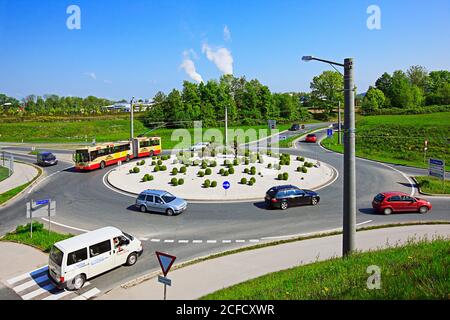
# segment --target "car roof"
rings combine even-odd
[[[52,155],[52,152],[40,152],[37,154],[44,155]]]
[[[394,191],[391,191],[387,192],[382,192],[380,193],[387,197],[397,195],[406,196],[410,196],[410,195],[403,192]]]
[[[287,189],[296,188],[294,189],[299,189],[298,187],[291,185],[282,185],[278,186],[275,186],[271,188],[270,189],[270,190],[274,189],[278,191],[280,190]]]
[[[164,190],[150,189],[146,189],[148,190],[145,190],[141,193],[154,195],[158,196],[162,196],[167,193],[169,192]]]
[[[76,236],[70,238],[56,243],[55,245],[61,250],[66,253],[69,253],[97,243],[111,239],[118,236],[122,234],[122,231],[117,228],[113,227],[106,227],[92,231]]]

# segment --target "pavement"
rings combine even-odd
[[[4,180],[0,181],[0,194],[20,186],[29,182],[33,180],[39,173],[39,172],[35,167],[31,165],[18,162],[14,162],[14,171],[12,175]]]
[[[342,235],[337,235],[272,246],[243,252],[205,261],[174,270],[167,275],[172,281],[172,286],[167,288],[167,298],[173,300],[183,299],[188,300],[197,299],[205,295],[216,291],[266,274],[336,257],[341,256]],[[374,250],[402,244],[412,240],[426,239],[430,240],[436,237],[450,238],[450,225],[415,225],[371,230],[358,232],[356,238],[357,250],[362,251]],[[102,300],[116,300],[120,299],[135,300],[160,300],[163,296],[163,285],[157,282],[157,278],[151,278],[131,287],[124,286],[118,287],[98,298]]]

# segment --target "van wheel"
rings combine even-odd
[[[72,281],[72,286],[74,291],[79,290],[84,286],[86,279],[87,278],[83,275],[77,275]]]
[[[421,208],[420,206],[419,213],[424,214],[426,214],[428,211],[429,210],[428,207],[424,206],[422,206]]]
[[[174,215],[174,211],[173,210],[169,208],[169,209],[166,210],[166,214],[169,216],[173,216]]]
[[[106,165],[104,161],[103,160],[100,164],[100,168],[103,169],[104,169]]]
[[[390,215],[392,213],[392,209],[390,208],[385,208],[383,211],[384,214],[386,215]]]
[[[288,207],[288,203],[286,202],[282,202],[280,206],[280,207],[282,210],[286,210]]]
[[[137,261],[137,257],[136,253],[131,253],[127,258],[126,265],[129,266],[133,266]]]

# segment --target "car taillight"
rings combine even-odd
[[[60,277],[59,281],[61,282],[59,283],[63,283],[65,279],[64,277]]]
[[[273,203],[276,203],[278,201],[276,200],[278,199],[275,198],[271,199],[272,204]]]

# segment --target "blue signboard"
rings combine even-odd
[[[445,163],[443,160],[437,159],[429,159],[429,176],[432,176],[437,178],[444,179],[445,177]]]
[[[327,136],[330,137],[333,135],[333,130],[331,129],[327,129]]]
[[[224,182],[223,183],[223,188],[226,190],[230,188],[230,182],[226,181]]]
[[[46,200],[39,200],[35,201],[35,204],[38,205],[44,205],[49,204],[49,199],[44,199]]]

